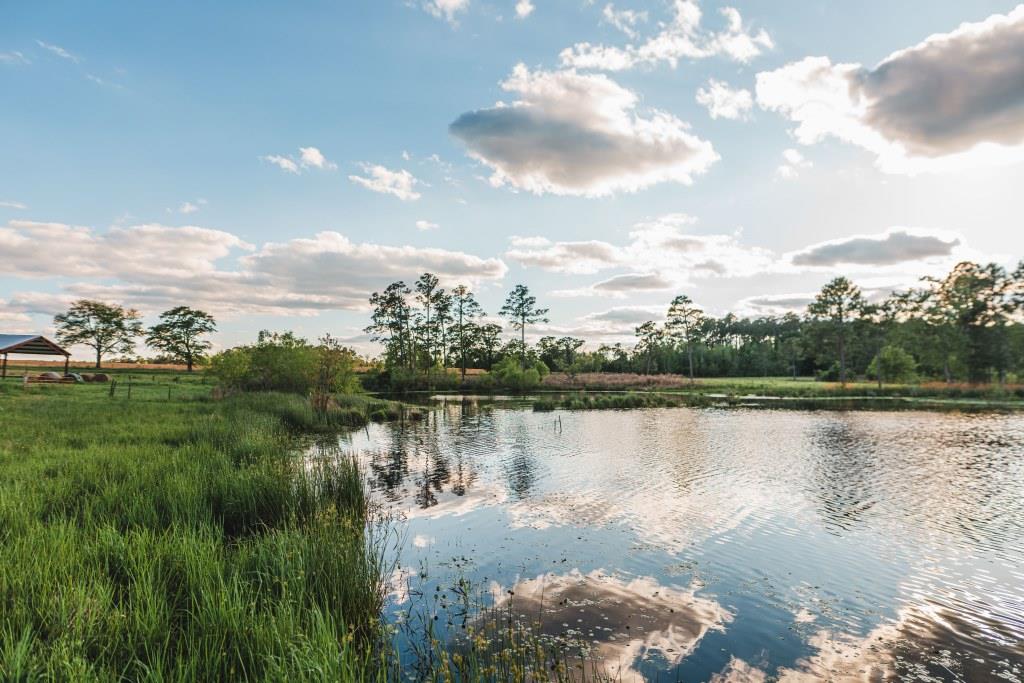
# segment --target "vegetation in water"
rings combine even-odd
[[[9,680],[382,680],[386,674],[379,613],[384,599],[379,536],[370,525],[363,484],[355,463],[345,458],[307,464],[293,455],[295,429],[323,428],[303,397],[279,394],[238,395],[223,401],[108,398],[104,387],[76,386],[0,393],[4,426],[0,439],[0,641],[0,679]],[[365,399],[342,399],[346,409],[366,414],[375,404]]]

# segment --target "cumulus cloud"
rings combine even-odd
[[[279,167],[280,169],[290,173],[297,174],[300,172],[299,167],[297,162],[290,158],[278,155],[267,155],[260,158]]]
[[[666,112],[655,110],[642,113],[637,111],[638,95],[601,74],[579,74],[575,70],[531,71],[521,63],[501,85],[503,89],[516,95],[518,99],[510,104],[500,102],[493,107],[465,113],[449,126],[451,133],[465,143],[471,156],[494,170],[490,180],[494,186],[508,185],[538,194],[600,196],[619,191],[633,192],[661,182],[692,183],[693,176],[705,172],[719,157],[710,143],[692,134],[688,125]]]
[[[583,274],[593,273],[616,264],[619,258],[618,250],[609,243],[598,241],[554,242],[542,237],[523,238],[519,237],[511,237],[512,248],[506,253],[507,257],[525,266],[536,266],[552,272]]]
[[[753,106],[753,97],[750,91],[743,89],[733,89],[727,83],[711,78],[706,87],[701,87],[697,92],[696,101],[708,109],[710,115],[713,119],[724,118],[734,120],[747,119]]]
[[[894,228],[880,235],[858,235],[816,244],[792,255],[790,260],[794,265],[818,267],[845,264],[858,265],[885,266],[940,257],[949,257],[961,243],[961,238],[949,234],[914,231],[903,228]]]
[[[470,5],[470,0],[428,0],[423,3],[423,7],[428,13],[437,18],[443,19],[453,26],[457,26],[457,15],[466,11]]]
[[[374,192],[393,195],[403,201],[414,201],[419,199],[422,195],[413,188],[421,182],[405,169],[395,171],[380,165],[364,164],[360,165],[367,176],[349,175],[349,180]]]
[[[300,147],[300,162],[303,167],[310,168],[316,168],[324,170],[333,170],[337,169],[337,164],[328,160],[318,148],[314,147]]]
[[[609,3],[603,8],[602,13],[603,20],[632,39],[636,39],[638,36],[636,29],[637,25],[647,21],[648,15],[647,11],[625,10],[616,10],[613,4]]]
[[[762,108],[778,112],[796,124],[794,134],[801,144],[813,144],[831,136],[873,152],[882,171],[893,173],[916,173],[1009,163],[1024,160],[1024,9],[1023,4],[1006,15],[994,15],[981,22],[964,24],[950,33],[933,35],[919,44],[893,53],[872,69],[858,64],[834,64],[828,57],[809,57],[757,76],[757,101]]]
[[[277,155],[264,155],[262,159],[277,166],[288,173],[298,174],[307,169],[336,170],[337,164],[327,159],[323,153],[316,147],[300,147],[298,157]]]
[[[54,44],[50,44],[40,40],[36,40],[37,44],[42,48],[51,52],[61,58],[77,63],[81,61],[80,57],[73,54],[66,50],[62,47]]]
[[[531,0],[518,0],[515,6],[516,17],[519,19],[524,19],[530,15],[536,9]]]
[[[28,206],[21,202],[6,200],[8,201],[0,201],[0,207],[5,208],[9,208],[13,209],[24,210],[28,208]]]
[[[16,277],[123,277],[149,280],[210,272],[215,269],[214,261],[228,255],[232,249],[245,249],[250,247],[237,237],[226,232],[194,226],[170,227],[158,224],[147,224],[128,227],[117,226],[102,234],[83,226],[15,220],[0,228],[0,270]],[[59,249],[49,250],[43,258],[40,254],[39,244],[61,245]]]
[[[724,56],[737,62],[746,63],[774,46],[770,35],[762,29],[755,32],[746,26],[739,11],[731,7],[722,8],[721,13],[726,25],[721,31],[710,31],[702,27],[702,12],[697,0],[674,0],[672,18],[663,25],[660,32],[642,42],[632,43],[622,47],[582,42],[562,51],[559,56],[563,65],[577,68],[617,71],[645,65],[650,66],[665,62],[675,68],[681,59],[702,59],[714,56]],[[619,27],[609,16],[616,17],[615,11],[603,13],[605,19]],[[625,24],[629,29],[628,36],[633,30],[633,24]],[[630,37],[636,38],[635,31]]]
[[[146,225],[112,228],[101,234],[87,227],[13,220],[0,229],[0,271],[22,278],[73,278],[58,297],[21,293],[10,296],[15,311],[51,313],[62,308],[70,298],[92,297],[121,302],[152,313],[183,302],[224,314],[251,313],[291,315],[308,315],[331,309],[365,310],[369,294],[396,279],[413,279],[425,271],[435,272],[445,284],[464,283],[471,286],[502,279],[508,269],[501,260],[441,249],[353,242],[337,232],[321,232],[310,238],[263,244],[259,249],[226,232],[193,226],[177,227]],[[63,248],[39,258],[39,243],[61,244]]]
[[[524,265],[538,267],[551,272],[583,274],[615,269],[627,271],[582,288],[558,290],[558,296],[624,296],[633,292],[665,290],[688,285],[694,278],[725,277],[743,277],[767,271],[776,267],[779,258],[769,250],[740,244],[737,234],[697,234],[687,231],[697,220],[685,214],[669,214],[634,225],[627,243],[618,245],[600,241],[570,242],[553,242],[541,237],[515,237],[505,257]]]
[[[440,227],[439,224],[427,220],[421,219],[416,221],[415,225],[418,230],[423,231],[427,231],[436,229]]]
[[[784,179],[793,179],[797,177],[802,169],[810,168],[814,165],[808,160],[796,149],[789,148],[783,151],[783,163],[777,168],[777,172],[780,177]]]

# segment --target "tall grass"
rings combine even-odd
[[[86,394],[0,392],[0,680],[383,680],[386,675],[384,638],[379,617],[385,594],[378,542],[367,522],[366,500],[357,466],[345,457],[309,466],[293,456],[293,430],[321,423],[300,396],[236,396],[223,401],[91,401]],[[369,406],[348,407],[366,417]],[[353,413],[337,420],[342,424],[355,419]]]

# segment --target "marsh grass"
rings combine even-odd
[[[419,680],[435,683],[452,683],[456,681],[488,681],[577,683],[615,681],[622,677],[608,675],[604,663],[595,656],[587,639],[580,633],[548,633],[536,615],[524,614],[510,590],[508,599],[498,600],[484,585],[475,585],[464,578],[458,578],[449,586],[418,597],[418,603],[410,607],[402,626],[410,634],[411,652],[406,665]]]
[[[379,534],[367,520],[367,503],[359,470],[348,457],[307,466],[294,456],[295,431],[350,425],[388,407],[364,398],[338,405],[325,424],[300,396],[248,395],[221,400],[110,400],[92,387],[72,386],[44,392],[2,391],[0,400],[0,680],[383,680],[387,674],[385,639],[379,617],[385,596]]]

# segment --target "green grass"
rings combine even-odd
[[[346,458],[304,467],[294,455],[294,430],[323,429],[365,421],[373,412],[394,410],[389,403],[361,397],[341,400],[326,421],[309,410],[306,399],[283,395],[243,395],[220,401],[205,400],[210,388],[197,384],[166,400],[166,391],[109,398],[107,385],[23,387],[7,382],[0,389],[0,680],[363,680],[384,678],[380,609],[383,601],[379,541],[367,523],[367,505],[356,464]]]

